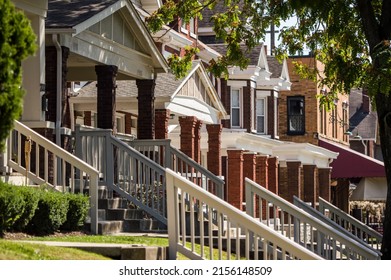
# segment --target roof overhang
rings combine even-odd
[[[96,80],[95,72],[93,67],[98,64],[114,65],[118,66],[118,74],[117,79],[153,79],[156,73],[169,72],[169,67],[165,59],[158,49],[152,37],[131,1],[125,0],[120,0],[86,20],[72,27],[60,28],[46,28],[45,32],[49,35],[56,34],[60,34],[60,43],[70,49],[69,77],[67,77],[69,81]],[[124,47],[89,31],[87,29],[100,21],[120,10],[123,12],[132,28],[132,30],[143,49],[144,53]],[[77,66],[72,69],[72,62],[76,62]]]
[[[387,181],[385,177],[368,177],[366,178],[362,178],[353,191],[350,200],[353,201],[386,201],[387,193]]]
[[[48,0],[36,0],[32,1],[22,0],[13,0],[11,1],[15,6],[15,7],[25,12],[41,16],[42,17],[46,17],[47,13],[48,5]]]
[[[350,178],[373,177],[385,177],[385,170],[384,163],[375,159],[355,151],[347,147],[321,139],[319,141],[319,146],[330,150],[339,153],[338,158],[332,162],[331,167],[333,167],[331,177],[334,178]]]

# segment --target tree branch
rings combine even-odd
[[[369,44],[370,49],[371,53],[375,47],[379,42],[380,44],[381,38],[379,32],[379,25],[376,19],[372,4],[371,5],[371,0],[356,0],[358,11],[360,15],[363,28],[364,32]]]

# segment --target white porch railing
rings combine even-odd
[[[249,259],[322,259],[321,257],[300,246],[286,237],[276,233],[270,228],[190,181],[170,169],[166,169],[168,220],[169,248],[169,259],[176,259],[178,251],[191,259],[238,259],[242,258]],[[218,218],[217,226],[210,222],[214,213]],[[254,243],[254,247],[250,246],[250,240]],[[209,244],[209,251],[204,247]]]
[[[246,179],[246,210],[249,215],[253,216],[258,212],[261,221],[282,235],[292,239],[297,243],[318,255],[326,259],[379,259],[378,254],[365,246],[337,231],[333,228],[310,215],[301,209],[292,204],[264,188],[247,178]]]
[[[319,200],[319,211],[340,226],[344,228],[380,252],[383,237],[380,233],[369,227],[365,224],[358,220],[353,217],[320,197]]]
[[[159,140],[138,140],[130,141],[127,143],[143,154],[150,158],[161,166],[173,170],[202,188],[222,198],[224,197],[224,186],[225,182],[220,178],[182,152],[172,146],[171,145],[171,139],[163,139]]]
[[[167,226],[166,201],[165,169],[121,140],[112,135],[112,130],[104,129],[91,129],[78,126],[75,133],[76,145],[76,155],[81,159],[100,171],[100,183],[106,186],[128,200],[136,206],[161,222]]]
[[[86,163],[29,128],[16,120],[14,123],[14,129],[11,133],[7,141],[7,148],[8,166],[14,170],[28,177],[35,184],[40,185],[44,184],[60,191],[73,193],[77,190],[83,193],[84,185],[84,181],[88,184],[90,200],[91,233],[98,234],[98,184],[99,176],[98,171]],[[29,157],[34,160],[33,168],[25,161]],[[31,142],[26,142],[27,139],[31,139]],[[28,149],[32,152],[27,153]]]
[[[325,211],[324,210],[325,214],[312,207],[303,201],[296,197],[294,197],[294,205],[302,209],[315,218],[327,224],[333,228],[341,233],[345,234],[346,236],[355,240],[368,248],[372,250],[377,254],[380,259],[381,257],[380,247],[376,248],[378,247],[373,243],[375,242],[368,242],[364,236],[364,235],[360,238],[352,233],[353,232],[349,231],[345,228],[335,222],[325,215],[330,215]],[[337,208],[338,210],[343,211],[341,210]]]

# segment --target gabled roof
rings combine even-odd
[[[363,93],[361,89],[352,89],[349,96],[349,131],[352,132],[353,136],[357,135],[361,136],[361,139],[370,139],[375,140],[377,135],[377,131],[378,119],[377,113],[370,110],[369,111],[363,108],[363,98],[369,98],[365,96],[363,97]],[[354,140],[354,137],[351,137],[351,140]]]
[[[167,62],[156,46],[152,37],[131,0],[49,0],[48,7],[48,15],[46,21],[46,34],[61,34],[60,43],[70,49],[71,56],[69,60],[73,62],[68,64],[69,69],[74,66],[75,71],[68,71],[68,75],[71,80],[78,79],[82,81],[91,80],[90,76],[94,74],[93,66],[97,64],[109,64],[118,66],[119,72],[117,79],[139,78],[143,79],[148,78],[159,72],[168,72],[168,67]],[[102,29],[97,32],[92,30],[96,26],[109,26],[114,23],[114,18],[120,18],[126,23],[124,29],[132,35],[125,38],[133,37],[138,47],[127,47],[113,39],[105,37]],[[104,21],[113,15],[113,21]],[[86,70],[88,66],[88,71],[80,71],[83,66]],[[115,32],[109,35],[114,37]]]
[[[241,44],[241,49],[245,55],[245,57],[249,59],[249,63],[246,69],[241,69],[235,66],[229,67],[228,71],[231,79],[241,79],[254,80],[259,79],[263,80],[265,79],[269,79],[271,73],[268,70],[267,59],[265,50],[263,44],[259,44],[250,50],[248,48],[245,44]],[[220,54],[225,55],[227,51],[226,44],[208,44],[208,46]]]

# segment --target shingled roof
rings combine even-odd
[[[276,58],[272,56],[268,56],[267,58],[269,70],[272,74],[270,77],[271,78],[280,78],[281,76],[282,71],[283,67],[282,63],[279,62]]]
[[[362,104],[363,97],[363,93],[361,89],[354,89],[350,91],[349,100],[349,116],[350,114],[349,123],[349,131],[351,131],[353,135],[358,135],[365,139],[375,139],[377,131],[377,122],[378,120],[377,113],[370,110],[369,111],[363,108]]]
[[[46,21],[45,19],[46,28],[71,28],[87,20],[110,6],[119,0],[75,0],[71,1],[61,0],[48,0],[48,11]]]
[[[171,97],[178,88],[184,79],[175,79],[175,75],[168,73],[162,73],[157,75],[155,90],[155,97]],[[117,85],[116,92],[117,96],[130,97],[137,97],[138,93],[138,89],[135,80],[118,80]],[[88,84],[79,90],[79,97],[95,97],[97,94],[96,81],[95,81]]]
[[[247,53],[247,48],[243,43],[241,46],[241,50],[246,53],[245,54],[246,58],[247,58],[251,61],[249,61],[249,65],[257,65],[258,63],[259,58],[261,50],[261,49],[263,46],[263,44],[258,45],[251,49],[251,51]],[[227,50],[226,44],[208,44],[208,46],[215,50],[219,53],[223,55],[225,55]]]

